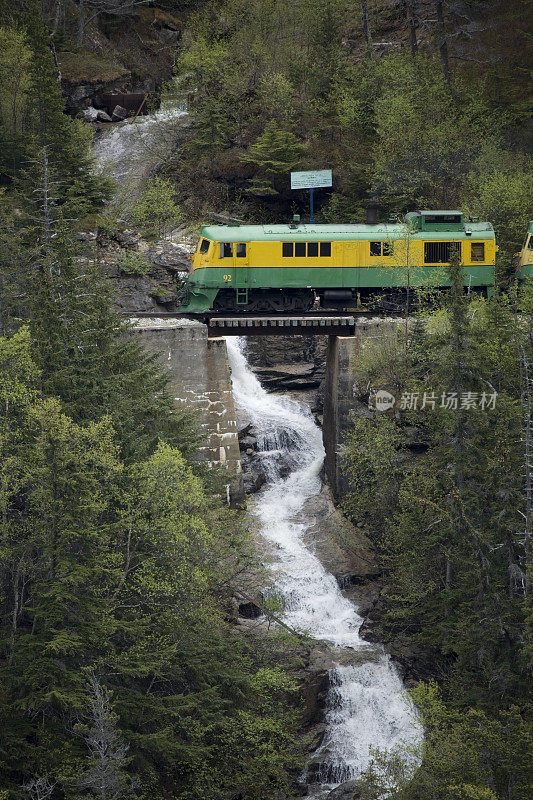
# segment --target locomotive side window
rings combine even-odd
[[[392,243],[379,241],[370,241],[370,256],[375,257],[383,256],[387,257],[392,256],[393,252],[393,247]]]
[[[533,249],[533,233],[531,236],[530,234],[527,244],[527,248],[529,249]]]
[[[320,256],[323,257],[331,257],[331,242],[321,242],[320,245]]]
[[[293,257],[293,250],[294,246],[293,242],[283,242],[282,245],[282,256],[285,257]]]
[[[296,242],[295,245],[295,257],[305,257],[306,253],[306,243],[304,242]]]
[[[237,243],[236,246],[236,255],[239,259],[240,258],[246,257],[246,243]]]
[[[233,243],[222,242],[220,246],[220,258],[225,258],[233,256]]]
[[[307,253],[308,257],[318,257],[319,247],[318,242],[309,242],[307,246]]]
[[[481,262],[485,261],[485,247],[484,243],[471,243],[471,262]]]
[[[209,240],[203,238],[200,242],[199,249],[199,254],[203,254],[207,253],[209,248],[210,242]]]
[[[448,263],[450,260],[453,244],[456,253],[461,257],[460,243],[444,242],[424,242],[424,257],[425,263]]]

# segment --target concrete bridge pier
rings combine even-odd
[[[327,480],[336,498],[342,498],[348,489],[347,477],[343,468],[343,453],[347,433],[353,424],[352,417],[353,411],[358,416],[370,416],[372,412],[356,398],[357,366],[361,350],[370,339],[380,338],[391,335],[400,324],[405,324],[405,320],[385,319],[360,319],[356,320],[354,336],[329,336],[328,341],[324,395],[323,428],[323,441],[326,452],[325,465]]]
[[[131,329],[132,335],[138,337],[145,349],[155,354],[169,377],[169,389],[174,394],[176,406],[189,405],[200,412],[200,427],[204,437],[199,451],[210,466],[227,468],[229,478],[227,486],[228,498],[231,505],[243,504],[245,500],[236,420],[226,343],[223,338],[208,338],[207,327],[201,323],[186,319],[144,319]]]

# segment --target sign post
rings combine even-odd
[[[317,170],[315,171],[309,171],[291,172],[291,189],[310,189],[310,223],[315,224],[313,203],[314,197],[314,188],[332,187],[332,170]]]

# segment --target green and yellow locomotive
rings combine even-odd
[[[494,230],[490,223],[465,219],[461,211],[419,211],[407,213],[404,223],[325,225],[300,223],[297,217],[292,224],[203,226],[199,243],[192,262],[192,269],[184,288],[180,311],[185,313],[226,312],[299,312],[311,309],[318,298],[322,308],[355,308],[358,304],[372,308],[392,308],[396,303],[400,307],[407,288],[441,289],[449,285],[446,267],[455,252],[463,266],[465,286],[488,297],[493,288],[496,247]]]

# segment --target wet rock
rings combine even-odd
[[[83,110],[80,115],[83,120],[87,122],[93,122],[98,121],[99,111],[92,106],[89,106]]]
[[[349,647],[340,647],[324,642],[317,642],[312,649],[309,658],[309,668],[320,672],[324,670],[328,671],[340,666],[360,666],[366,663],[379,661],[383,651],[371,644],[364,646],[360,646],[356,649]]]
[[[123,106],[117,105],[113,108],[112,117],[112,121],[117,122],[125,120],[128,114],[127,110]]]
[[[360,784],[359,780],[356,779],[350,780],[341,784],[326,795],[326,800],[356,800],[362,796]]]
[[[261,367],[257,366],[254,370],[263,385],[269,390],[281,390],[285,391],[294,390],[298,390],[317,389],[320,384],[320,377],[315,374],[315,368],[313,364],[305,363],[301,364],[278,364],[274,367]]]
[[[106,112],[102,110],[99,110],[97,114],[97,121],[101,122],[110,123],[113,121],[110,115]]]
[[[339,582],[346,583],[348,577],[350,585],[363,584],[370,580],[375,580],[380,574],[380,569],[376,562],[372,544],[362,531],[351,524],[335,506],[329,488],[325,485],[320,494],[311,498],[305,503],[303,511],[305,516],[314,518],[315,522],[306,532],[304,540],[313,545],[313,550],[327,571],[331,572]]]
[[[256,457],[252,448],[247,448],[241,455],[241,462],[243,473],[243,483],[247,494],[253,494],[259,491],[266,482],[267,476],[260,459]],[[248,453],[249,449],[252,452]]]
[[[314,783],[318,783],[320,780],[320,773],[322,766],[322,761],[318,758],[312,758],[306,766],[306,771],[307,783],[311,784]]]
[[[302,719],[304,728],[324,721],[324,711],[329,684],[329,675],[326,669],[309,668],[302,676],[303,679],[301,684],[300,693],[303,703]]]
[[[307,753],[313,753],[318,750],[323,741],[325,733],[327,729],[327,724],[323,722],[316,725],[309,731],[306,737],[304,746]]]

